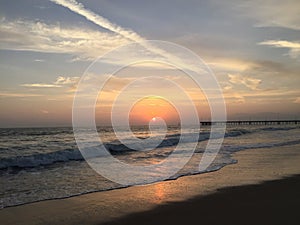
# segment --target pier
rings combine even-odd
[[[217,124],[224,125],[222,124],[231,125],[295,125],[300,124],[300,120],[237,120],[230,120],[226,121],[217,121],[213,122],[209,121],[201,121],[200,124],[204,126],[219,125]]]

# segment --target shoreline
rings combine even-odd
[[[300,174],[300,166],[298,165],[300,160],[299,145],[271,148],[246,150],[233,154],[233,158],[238,160],[237,164],[228,165],[214,172],[181,177],[175,180],[164,181],[152,184],[130,187],[86,194],[62,199],[48,200],[16,206],[8,207],[0,210],[0,219],[7,224],[100,224],[114,220],[117,225],[119,220],[143,213],[145,217],[154,210],[159,207],[173,203],[175,205],[196,199],[202,196],[214,196],[222,188],[255,184],[264,185],[260,182],[271,180],[286,179],[283,177]]]
[[[201,172],[192,174],[184,175],[184,174],[179,176],[175,178],[171,178],[164,180],[160,181],[156,181],[152,183],[142,184],[127,186],[116,187],[114,188],[102,190],[97,190],[84,193],[75,194],[70,196],[61,197],[48,199],[38,200],[30,202],[21,203],[16,205],[11,205],[0,208],[0,212],[3,209],[14,207],[17,207],[31,204],[38,203],[46,201],[59,200],[70,199],[68,198],[79,197],[85,195],[93,194],[96,193],[107,192],[115,190],[120,190],[133,187],[142,187],[150,185],[154,185],[158,183],[170,181],[175,181],[183,177],[188,177],[195,176],[208,173],[213,173],[224,168],[225,167],[233,164],[237,164],[237,162],[235,162],[228,164],[224,165],[219,168],[211,170],[208,172]],[[235,154],[234,152],[233,156]]]

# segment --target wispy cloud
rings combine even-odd
[[[23,87],[40,88],[59,88],[64,86],[67,85],[72,87],[77,84],[80,78],[78,77],[66,77],[60,76],[52,83],[41,83],[23,84],[19,85]]]
[[[117,34],[97,31],[85,28],[75,27],[62,27],[60,24],[50,25],[40,21],[14,20],[13,21],[2,18],[0,25],[0,49],[24,51],[46,52],[49,53],[66,53],[74,55],[80,60],[87,59],[94,59],[100,55],[121,45],[128,43],[129,41]],[[42,62],[39,59],[35,61]]]
[[[295,103],[296,103],[300,104],[300,97],[299,97],[295,99],[294,102]]]
[[[278,0],[271,0],[267,1],[263,0],[256,0],[254,1],[248,1],[245,9],[251,10],[247,13],[251,13],[253,18],[259,21],[254,25],[257,27],[278,27],[296,30],[300,30],[300,13],[299,15],[300,2],[297,0],[288,0],[284,1]]]
[[[228,71],[239,72],[244,71],[252,67],[255,63],[255,62],[232,58],[214,58],[208,61],[210,62],[206,63],[216,71]]]
[[[299,96],[299,91],[286,89],[278,90],[279,89],[276,89],[272,90],[262,90],[256,91],[242,90],[238,92],[225,91],[224,95],[227,104],[238,103],[242,103],[247,102],[247,104],[253,103],[254,104],[258,104],[260,103],[265,104],[269,104],[270,102],[274,102],[281,103],[279,102],[292,103],[300,103],[300,98],[295,97],[295,96]]]
[[[90,10],[85,8],[84,5],[74,0],[49,0],[57,4],[67,8],[73,12],[78,14],[84,17],[88,20],[94,23],[99,26],[115,33],[125,38],[130,42],[134,42],[139,43],[139,45],[144,47],[148,52],[144,54],[154,54],[153,58],[163,57],[161,58],[167,59],[179,66],[192,69],[194,66],[192,62],[187,62],[187,59],[181,59],[167,52],[161,48],[148,43],[145,38],[144,38],[137,33],[131,30],[122,28],[122,27],[115,24],[111,22],[107,19],[95,13]],[[137,60],[141,60],[141,56],[138,56]],[[125,62],[128,56],[124,57]],[[197,67],[196,70],[200,70]],[[128,51],[125,53],[128,54]],[[131,60],[132,63],[132,57]]]
[[[240,75],[238,74],[228,74],[229,80],[230,83],[235,84],[241,84],[251,89],[252,90],[257,90],[259,85],[260,83],[261,85],[261,80],[259,79],[249,77]]]
[[[282,40],[267,40],[269,41],[260,42],[259,44],[265,45],[269,45],[281,48],[285,48],[298,49],[300,48],[300,42],[293,42]]]
[[[130,30],[125,29],[111,22],[107,19],[87,9],[80,3],[74,0],[50,0],[53,2],[59,5],[63,6],[76,13],[83,16],[88,20],[102,27],[115,33],[119,34],[128,39],[137,42],[143,41],[145,39],[141,37],[141,36],[134,32]]]
[[[45,62],[45,60],[41,59],[35,59],[34,62]]]
[[[79,81],[80,77],[67,77],[59,76],[54,83],[58,85],[72,84],[76,84]]]
[[[300,30],[300,14],[299,12],[300,4],[299,0],[284,0],[286,1],[278,0],[259,0],[243,1],[237,0],[217,1],[215,0],[214,2],[219,5],[221,4],[223,8],[226,8],[234,11],[234,14],[240,17],[247,17],[253,20],[255,24],[253,25],[256,27],[278,27],[287,29]]]
[[[19,98],[32,97],[39,97],[44,95],[38,94],[25,93],[15,92],[0,92],[0,97],[15,97]]]
[[[0,49],[23,51],[29,51],[53,53],[65,53],[74,55],[74,61],[81,60],[93,60],[103,54],[116,48],[129,43],[137,42],[146,49],[145,56],[150,53],[157,58],[161,57],[167,59],[181,67],[194,68],[192,63],[182,62],[186,59],[180,59],[158,47],[143,43],[147,40],[135,32],[131,30],[123,28],[111,22],[107,19],[93,12],[74,0],[50,0],[55,3],[67,8],[73,12],[83,16],[88,20],[105,29],[112,32],[102,32],[80,27],[64,27],[59,24],[52,25],[39,21],[15,20],[13,21],[2,18],[0,25]],[[129,58],[131,59],[141,60],[140,55],[135,58],[127,55],[123,55],[122,62],[116,62],[116,60],[108,61],[108,63],[119,63],[126,64]]]
[[[300,56],[300,42],[291,41],[281,40],[266,40],[268,41],[264,41],[257,44],[262,45],[267,45],[272,47],[281,48],[285,48],[289,49],[289,56],[292,58],[296,58]]]
[[[45,114],[49,114],[49,111],[47,110],[41,110],[41,113]]]
[[[35,83],[31,84],[22,84],[19,86],[26,87],[41,88],[50,88],[61,87],[60,85],[52,84],[38,83]]]

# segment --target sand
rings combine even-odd
[[[103,192],[93,193],[65,199],[45,201],[7,208],[0,210],[1,224],[93,224],[184,224],[295,224],[299,224],[299,217],[296,211],[299,207],[300,177],[291,175],[300,174],[300,145],[268,149],[254,149],[235,153],[234,158],[238,160],[238,164],[230,165],[216,172],[184,177],[176,180]]]
[[[287,224],[293,224],[298,225],[300,222],[300,216],[299,212],[300,206],[300,175],[283,179],[265,182],[257,185],[250,185],[235,187],[229,187],[222,189],[215,193],[205,196],[196,197],[182,202],[170,203],[158,206],[152,210],[144,212],[132,214],[104,224],[107,225],[136,225],[147,225],[162,224],[167,225],[198,224],[207,225],[220,224],[224,225],[241,224],[245,225],[262,224],[276,224],[280,225]]]

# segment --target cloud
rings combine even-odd
[[[226,91],[232,90],[233,87],[231,83],[227,82],[220,82],[220,84],[223,90]]]
[[[144,39],[136,33],[130,30],[125,29],[111,22],[105,18],[87,9],[82,5],[84,4],[79,3],[74,0],[50,0],[53,2],[59,5],[63,6],[76,13],[83,16],[84,17],[88,20],[102,27],[115,33],[119,34],[128,39],[137,42],[143,41]]]
[[[26,87],[30,87],[43,88],[47,88],[62,87],[59,85],[52,84],[38,83],[34,83],[32,84],[22,84],[19,86]]]
[[[242,89],[238,91],[225,91],[224,94],[224,98],[226,99],[226,103],[229,104],[242,103],[253,104],[257,105],[258,104],[270,104],[271,102],[276,103],[283,103],[281,102],[288,103],[300,103],[300,97],[298,100],[297,96],[299,96],[300,91],[298,90],[291,90],[288,88],[287,88],[280,89],[261,89],[258,91],[251,91],[244,89]]]
[[[65,53],[75,55],[72,61],[85,60],[93,60],[106,53],[116,48],[129,43],[135,42],[139,42],[138,46],[144,47],[145,57],[149,60],[149,52],[156,60],[160,57],[167,59],[178,66],[192,69],[195,66],[191,63],[185,61],[188,59],[182,59],[171,54],[158,47],[143,42],[145,39],[135,32],[131,30],[123,28],[111,22],[105,18],[85,8],[82,4],[72,0],[52,0],[52,2],[65,7],[101,27],[112,32],[101,32],[85,28],[73,27],[63,27],[59,24],[51,25],[45,23],[41,21],[32,21],[20,20],[9,21],[2,17],[0,25],[0,49],[23,51],[31,51],[51,53]],[[118,62],[114,59],[106,62],[111,63],[119,63],[126,64],[128,60],[133,61],[133,59],[142,60],[140,55],[136,55],[135,58],[128,56],[127,50],[121,58],[122,62]]]
[[[237,73],[238,72],[244,71],[248,69],[254,65],[254,62],[250,61],[240,60],[242,59],[228,58],[223,58],[219,57],[221,58],[214,58],[208,61],[207,64],[215,71],[225,71],[229,72],[229,71]]]
[[[41,113],[45,114],[49,114],[49,111],[45,110],[41,110]]]
[[[267,40],[269,41],[265,41],[258,44],[265,45],[269,45],[281,48],[285,48],[298,49],[300,48],[300,43],[298,42],[293,42],[282,40]]]
[[[226,100],[227,104],[229,101],[232,105],[232,103],[239,104],[244,103],[246,102],[244,96],[237,93],[235,93],[231,95],[226,95],[224,96]]]
[[[54,83],[58,85],[73,84],[79,83],[78,82],[80,78],[81,77],[67,77],[59,76]]]
[[[300,30],[300,15],[299,11],[300,5],[300,0],[284,0],[286,1],[278,0],[258,0],[244,1],[236,0],[218,1],[214,0],[215,4],[221,5],[223,9],[233,10],[232,14],[240,17],[249,18],[255,22],[254,27],[278,27],[287,29]]]
[[[66,77],[60,76],[52,83],[38,83],[26,84],[22,84],[19,86],[25,87],[42,88],[58,88],[62,87],[66,85],[71,85],[72,88],[77,84],[80,78],[78,77]]]
[[[107,19],[95,13],[90,10],[85,8],[84,5],[74,0],[50,0],[54,3],[62,6],[67,8],[73,12],[78,14],[84,17],[88,20],[94,23],[99,26],[115,33],[125,38],[130,42],[136,42],[147,50],[144,55],[149,59],[149,52],[152,56],[153,54],[152,58],[157,58],[162,57],[169,60],[178,66],[187,68],[188,69],[195,69],[200,73],[199,68],[195,67],[192,62],[188,62],[188,59],[183,59],[175,56],[169,53],[161,48],[148,43],[145,38],[144,38],[137,33],[131,30],[123,28],[111,22]],[[130,58],[132,63],[133,58],[128,56],[129,51],[126,51],[126,55],[122,59],[126,61],[127,58]],[[138,55],[137,60],[142,60],[140,55]],[[137,52],[142,50],[137,48]],[[115,63],[114,60],[109,63]]]
[[[17,93],[11,92],[0,92],[0,97],[16,97],[20,98],[31,97],[39,97],[44,95],[37,94],[23,93],[15,92]]]
[[[294,101],[294,103],[296,103],[300,104],[300,97],[297,97]]]
[[[253,17],[258,20],[256,27],[278,27],[291,29],[296,30],[300,30],[300,16],[299,12],[300,4],[299,0],[288,0],[284,1],[278,0],[271,0],[267,1],[263,0],[258,0],[254,1],[248,1],[249,7],[245,7],[250,9]]]
[[[296,58],[300,56],[300,42],[295,42],[283,40],[266,40],[268,41],[264,41],[257,44],[262,45],[267,45],[272,47],[281,48],[288,48],[289,50],[289,56],[292,58]]]
[[[30,51],[52,53],[65,53],[77,56],[77,59],[82,60],[86,59],[90,60],[94,59],[107,52],[113,49],[129,42],[129,41],[119,35],[111,33],[97,31],[85,28],[75,27],[63,27],[58,24],[52,25],[47,24],[40,21],[36,21],[16,20],[10,21],[3,18],[0,24],[0,49],[23,51]]]
[[[259,85],[260,83],[261,85],[261,81],[262,80],[253,78],[245,76],[244,76],[237,74],[228,74],[229,80],[230,83],[235,84],[242,84],[247,87],[251,89],[252,90],[257,90]]]

